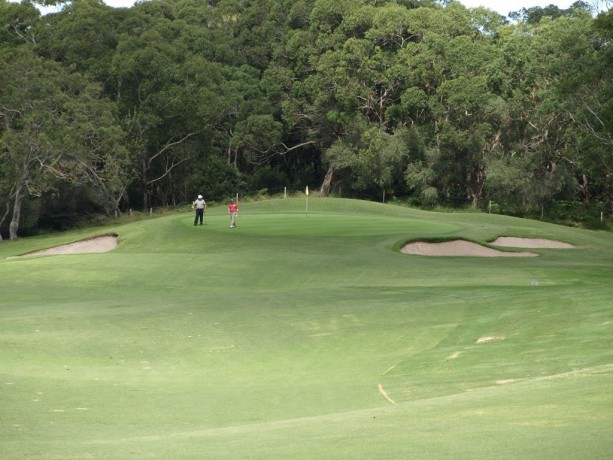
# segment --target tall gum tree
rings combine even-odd
[[[58,181],[66,181],[76,184],[88,182],[94,172],[103,181],[105,165],[115,164],[115,158],[102,159],[99,153],[103,151],[112,157],[116,147],[120,153],[121,130],[117,129],[111,107],[99,98],[99,90],[79,74],[69,72],[57,63],[35,55],[29,44],[2,51],[0,59],[0,161],[3,165],[5,189],[9,191],[7,199],[12,201],[12,215],[9,227],[9,236],[11,240],[18,237],[23,201],[28,195],[39,197],[53,189]],[[94,142],[99,148],[91,146]]]
[[[575,34],[576,39],[566,41],[569,45],[564,47],[565,65],[574,70],[561,79],[558,91],[564,96],[566,112],[573,122],[568,137],[576,142],[576,147],[568,157],[568,161],[576,166],[580,192],[584,203],[590,203],[593,199],[605,202],[608,211],[613,213],[613,156],[610,152],[613,148],[613,76],[611,70],[613,66],[613,11],[601,12],[592,25],[586,25],[582,34]]]
[[[219,66],[190,51],[182,35],[186,30],[183,21],[175,21],[173,5],[139,5],[130,19],[132,26],[128,33],[121,35],[113,59],[113,75],[117,82],[116,96],[123,125],[130,138],[129,148],[135,167],[142,197],[142,208],[147,211],[152,205],[151,197],[155,190],[164,195],[168,192],[159,188],[177,167],[194,159],[199,147],[191,141],[206,132],[224,112],[215,96],[220,75]]]
[[[585,200],[589,199],[590,174],[600,175],[596,169],[588,169],[586,160],[594,150],[587,148],[585,132],[578,128],[576,117],[581,111],[572,109],[573,101],[586,94],[587,85],[577,81],[576,76],[591,73],[591,69],[599,67],[594,38],[590,26],[592,18],[580,9],[575,14],[554,19],[545,16],[538,24],[519,23],[508,27],[501,32],[498,43],[503,57],[502,76],[502,92],[507,99],[510,113],[511,122],[502,137],[505,154],[515,158],[511,161],[500,161],[493,163],[492,167],[517,163],[518,158],[532,166],[528,172],[533,179],[527,182],[531,190],[527,193],[521,181],[517,181],[517,196],[526,196],[522,210],[541,209],[555,197],[567,199],[578,193]],[[502,176],[498,171],[491,174],[491,180]]]

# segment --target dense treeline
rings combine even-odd
[[[98,0],[77,0],[63,4],[59,12],[42,15],[34,4],[0,2],[0,232],[13,238],[42,226],[69,222],[74,217],[185,203],[201,192],[211,201],[239,193],[320,187],[321,193],[381,200],[400,199],[422,206],[473,206],[516,215],[539,215],[584,209],[613,211],[613,12],[592,13],[589,3],[578,1],[565,11],[555,7],[522,9],[506,18],[484,8],[469,9],[451,0],[151,0],[115,10]]]

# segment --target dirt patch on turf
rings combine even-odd
[[[402,247],[401,252],[405,254],[432,256],[462,256],[485,257],[533,257],[538,255],[530,252],[513,252],[503,251],[491,248],[475,243],[463,240],[456,240],[452,241],[435,243],[420,241],[409,243]]]
[[[21,257],[40,255],[78,254],[89,253],[101,253],[108,252],[115,248],[118,244],[118,235],[114,234],[106,234],[54,247],[25,254]]]
[[[490,243],[497,246],[508,247],[526,248],[553,249],[565,249],[574,248],[574,246],[568,243],[553,240],[537,238],[504,237],[500,237]]]

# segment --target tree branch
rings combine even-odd
[[[167,164],[167,166],[165,172],[157,178],[147,181],[148,185],[152,184],[162,179],[168,175],[175,167],[186,161],[191,159],[191,157],[187,157],[177,162],[172,162],[172,163],[169,168]]]
[[[166,151],[171,148],[182,143],[190,137],[201,132],[202,131],[195,131],[190,133],[189,133],[182,138],[174,142],[170,141],[160,150],[155,154],[150,157],[148,161],[148,166],[151,167],[152,162],[160,156]]]

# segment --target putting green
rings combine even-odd
[[[240,217],[238,222],[241,232],[244,228],[247,235],[286,236],[300,235],[300,237],[346,237],[403,234],[421,234],[426,231],[436,234],[447,234],[462,228],[458,225],[441,222],[425,222],[421,220],[393,217],[380,217],[376,219],[366,216],[349,215],[345,217],[335,214],[312,213],[308,214],[294,213],[278,213],[273,215],[269,214],[253,214]],[[214,219],[211,223],[218,224],[218,220]]]

